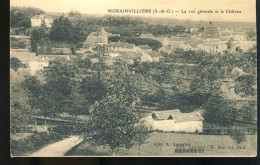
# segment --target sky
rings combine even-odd
[[[76,12],[75,11],[86,14],[95,14],[102,15],[109,14],[107,9],[150,9],[165,10],[169,9],[174,11],[176,10],[180,11],[185,9],[187,14],[180,13],[182,12],[171,14],[163,14],[159,13],[155,14],[150,13],[127,14],[133,16],[158,17],[167,18],[188,19],[196,21],[202,20],[205,21],[223,21],[246,22],[255,22],[256,18],[256,5],[255,0],[10,0],[11,6],[28,7],[32,7],[39,8],[47,12],[55,12],[68,13],[72,11]],[[225,13],[199,14],[196,13],[200,10],[211,10],[213,11],[218,10],[218,11],[222,10],[226,12],[226,10],[235,10],[241,11],[241,13]],[[187,13],[190,10],[195,10],[195,14]],[[125,14],[113,14],[116,15],[127,15]]]

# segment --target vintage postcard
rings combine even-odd
[[[36,157],[86,157],[91,156],[118,157],[255,157],[257,153],[257,52],[256,31],[256,2],[252,0],[148,0],[11,0],[10,11],[10,133],[11,156]]]

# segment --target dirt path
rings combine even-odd
[[[53,157],[62,156],[67,152],[73,147],[77,145],[78,144],[84,140],[78,136],[72,136],[70,137],[55,143],[48,145],[45,147],[44,147],[30,155],[32,157]]]

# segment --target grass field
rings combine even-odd
[[[140,156],[203,156],[255,156],[257,151],[257,135],[246,135],[246,141],[238,145],[236,142],[226,135],[204,135],[188,134],[166,133],[151,133],[151,137],[147,139],[147,143],[142,145],[140,151]],[[65,154],[68,156],[111,156],[111,150],[107,146],[95,147],[90,147],[87,142],[83,142]],[[139,151],[138,146],[135,146],[130,149],[121,148],[116,151],[116,156],[139,156]],[[238,150],[237,146],[241,147]],[[174,150],[179,149],[181,150]]]

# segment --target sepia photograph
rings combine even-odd
[[[84,0],[10,0],[10,145],[11,157],[257,157],[257,47],[256,4],[255,0],[216,0],[212,1],[202,0]]]

